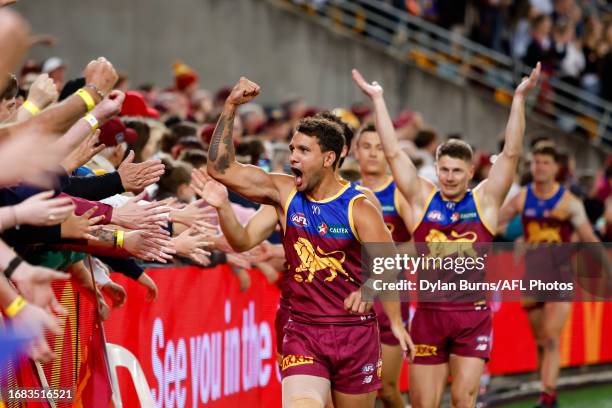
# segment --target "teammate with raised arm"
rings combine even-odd
[[[334,174],[343,144],[342,130],[335,124],[325,119],[309,118],[300,121],[290,143],[290,163],[294,176],[267,173],[258,167],[240,164],[236,159],[232,139],[232,127],[237,106],[249,102],[259,94],[259,86],[242,77],[228,97],[212,137],[209,151],[208,172],[215,179],[250,200],[274,206],[284,231],[283,242],[288,264],[291,318],[285,328],[282,368],[283,407],[323,407],[331,388],[334,407],[374,407],[375,389],[380,388],[380,346],[375,314],[366,312],[366,302],[361,302],[361,288],[364,278],[361,272],[361,242],[393,242],[380,214],[364,195],[349,184],[342,184]],[[405,351],[414,350],[402,321],[398,302],[385,302],[385,311],[392,323],[393,330]]]
[[[393,179],[388,170],[388,165],[383,153],[381,141],[374,124],[368,123],[360,128],[357,133],[354,145],[354,154],[360,167],[361,178],[359,185],[366,187],[373,191],[376,197],[380,201],[384,220],[400,252],[405,253],[409,252],[412,223],[410,206],[405,198],[399,191]],[[399,380],[402,364],[402,351],[397,340],[393,335],[387,319],[382,310],[382,303],[377,300],[374,304],[374,309],[378,316],[383,360],[382,387],[380,395],[385,408],[396,408],[404,406],[399,387]],[[402,311],[403,317],[407,322],[409,314],[409,302],[402,303]]]
[[[491,227],[497,225],[498,213],[512,183],[522,151],[525,122],[524,106],[527,95],[536,85],[541,69],[540,64],[516,88],[506,129],[504,149],[495,162],[487,178],[473,190],[468,190],[468,184],[474,173],[471,148],[466,142],[453,139],[440,144],[436,153],[436,170],[440,185],[439,189],[429,181],[418,176],[416,168],[409,157],[400,149],[383,96],[383,89],[377,82],[367,83],[357,70],[353,70],[353,78],[359,88],[373,101],[376,117],[376,127],[381,139],[385,156],[390,165],[395,182],[412,207],[412,216],[416,223],[413,233],[414,242],[432,244],[463,239],[471,243],[491,242],[495,232]],[[486,304],[469,302],[419,302],[411,326],[411,333],[417,352],[410,373],[410,398],[413,407],[439,407],[449,373],[452,377],[451,398],[453,407],[474,407],[484,364],[490,355],[491,313]]]
[[[520,214],[524,232],[525,242],[533,248],[525,257],[526,275],[539,278],[556,279],[561,276],[571,276],[571,250],[561,244],[571,242],[574,231],[581,242],[601,242],[594,233],[581,200],[556,181],[558,170],[559,155],[555,147],[548,145],[536,145],[532,151],[530,170],[533,182],[524,187],[502,207],[499,218],[499,229],[504,232],[508,223],[515,215]],[[560,370],[560,338],[571,309],[571,299],[547,301],[543,298],[523,302],[536,343],[541,389],[538,407],[545,408],[557,406],[556,386]]]

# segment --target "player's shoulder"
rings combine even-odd
[[[561,198],[561,202],[566,208],[571,209],[578,210],[585,207],[584,206],[582,199],[568,189],[565,190]]]
[[[379,211],[381,211],[382,207],[380,201],[376,195],[370,188],[362,186],[363,185],[356,185],[355,188],[358,191],[368,200],[369,200],[372,205]]]

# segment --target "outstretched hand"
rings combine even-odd
[[[383,90],[382,86],[375,81],[368,83],[357,69],[352,69],[352,76],[354,81],[361,90],[365,95],[372,99],[376,97],[379,97],[383,95]]]
[[[541,64],[539,61],[536,66],[532,71],[529,77],[524,77],[520,84],[518,86],[515,91],[515,96],[521,96],[526,97],[530,91],[536,87],[541,71]]]

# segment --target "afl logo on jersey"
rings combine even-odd
[[[306,227],[307,225],[306,216],[302,213],[294,213],[291,217],[291,221],[296,225],[300,227]]]
[[[427,219],[430,221],[435,222],[439,222],[443,220],[443,215],[440,211],[434,210],[427,213]]]

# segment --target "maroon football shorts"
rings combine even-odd
[[[411,323],[410,334],[416,348],[415,364],[440,364],[448,362],[450,354],[466,357],[477,357],[488,361],[491,350],[492,317],[491,310],[450,311],[417,308]]]
[[[358,324],[343,325],[323,324],[307,324],[289,320],[284,329],[283,356],[281,367],[281,374],[283,378],[294,375],[311,375],[325,378],[330,380],[332,389],[346,394],[359,394],[368,393],[379,389],[381,385],[382,364],[378,325],[376,320],[372,319]]]
[[[381,344],[392,346],[399,346],[400,344],[396,337],[393,334],[391,329],[390,322],[385,312],[381,301],[377,299],[374,302],[373,308],[377,316],[380,334],[380,338]],[[400,305],[401,308],[402,318],[405,324],[407,324],[409,319],[409,309],[410,305],[406,302],[402,302]]]
[[[284,328],[288,321],[290,316],[290,312],[287,303],[281,299],[280,303],[275,316],[275,320],[274,324],[275,328],[275,335],[277,355],[277,360],[280,367],[282,360],[282,349],[284,333]]]

